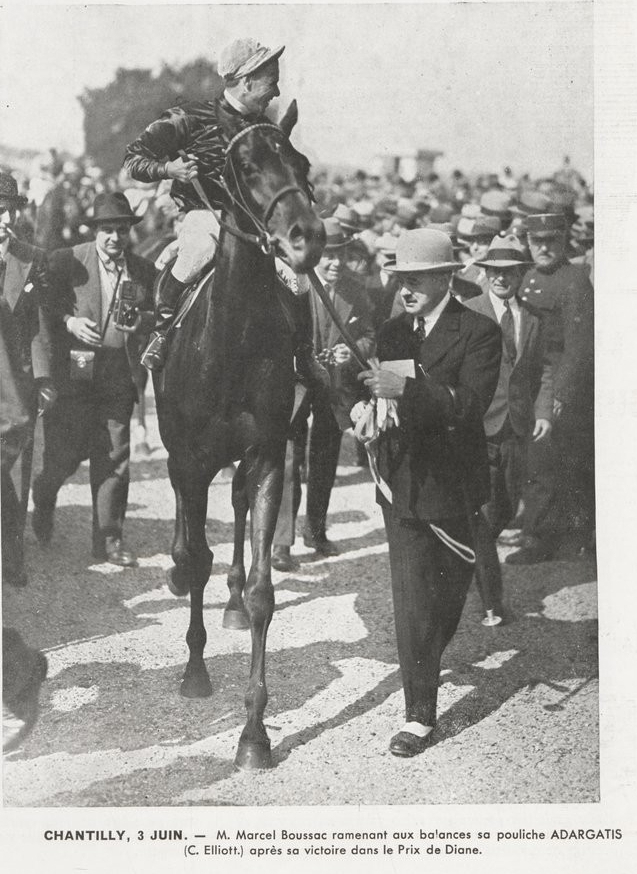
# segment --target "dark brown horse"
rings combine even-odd
[[[224,627],[250,627],[252,642],[252,661],[246,698],[247,720],[239,742],[235,764],[246,769],[271,767],[270,743],[262,719],[267,699],[265,676],[266,633],[275,607],[269,556],[282,492],[286,432],[293,404],[294,325],[286,310],[274,263],[275,252],[297,272],[309,271],[318,262],[325,239],[322,224],[311,208],[307,159],[294,150],[287,138],[297,116],[294,104],[279,125],[247,124],[228,115],[220,119],[228,140],[224,178],[228,201],[223,216],[214,276],[205,283],[184,323],[173,332],[167,365],[154,381],[161,438],[168,451],[168,468],[177,503],[170,588],[177,595],[190,593],[190,623],[186,638],[190,653],[180,691],[186,697],[210,696],[212,688],[203,658],[206,635],[202,614],[204,589],[210,575],[213,557],[206,541],[205,528],[209,484],[220,469],[239,459],[250,513],[252,561],[246,581],[242,560],[234,564],[228,576],[230,595],[224,616]]]

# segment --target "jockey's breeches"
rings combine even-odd
[[[176,279],[183,283],[187,283],[196,277],[205,265],[211,261],[216,251],[220,227],[215,215],[208,210],[192,210],[186,214],[178,233],[178,255],[171,272]]]

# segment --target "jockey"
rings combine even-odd
[[[209,201],[216,208],[221,208],[223,200],[219,184],[224,169],[226,144],[218,117],[218,106],[228,113],[242,116],[252,123],[269,122],[264,113],[270,101],[280,94],[278,87],[279,71],[278,59],[284,50],[283,46],[271,50],[250,38],[236,39],[221,53],[218,70],[225,80],[225,89],[222,97],[212,102],[190,102],[167,110],[127,147],[124,166],[133,178],[147,183],[172,178],[171,195],[185,214],[178,238],[178,255],[169,274],[160,286],[157,304],[157,322],[141,360],[150,370],[160,370],[165,363],[167,347],[166,332],[172,321],[177,303],[184,289],[212,259],[216,250],[219,227],[216,217],[204,204],[190,182],[198,178]],[[187,160],[179,156],[179,150],[187,153]]]

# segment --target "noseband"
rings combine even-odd
[[[222,187],[233,205],[246,214],[257,230],[258,234],[248,234],[231,227],[222,222],[222,226],[229,232],[246,241],[255,244],[267,255],[273,254],[272,240],[267,228],[268,223],[279,201],[290,193],[298,193],[308,196],[306,191],[295,185],[285,186],[275,193],[265,208],[262,220],[257,217],[247,203],[242,193],[235,167],[232,158],[232,150],[239,141],[250,132],[260,129],[265,129],[283,136],[282,130],[276,125],[268,123],[258,123],[247,126],[237,133],[230,141],[225,151],[227,165],[231,169],[238,194],[236,197],[223,180]]]

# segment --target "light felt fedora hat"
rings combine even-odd
[[[325,230],[326,240],[324,249],[327,250],[341,248],[350,244],[352,240],[351,236],[346,234],[338,219],[330,217],[322,220]]]
[[[396,263],[392,265],[388,264],[383,268],[389,272],[398,273],[433,272],[451,272],[459,269],[463,266],[453,260],[453,247],[451,239],[448,235],[440,231],[427,228],[418,228],[403,233],[398,239],[396,247]]]
[[[498,236],[494,237],[490,245],[485,258],[474,263],[483,267],[506,268],[524,266],[531,266],[534,262],[530,260],[524,248],[516,235],[511,234],[504,237]]]

